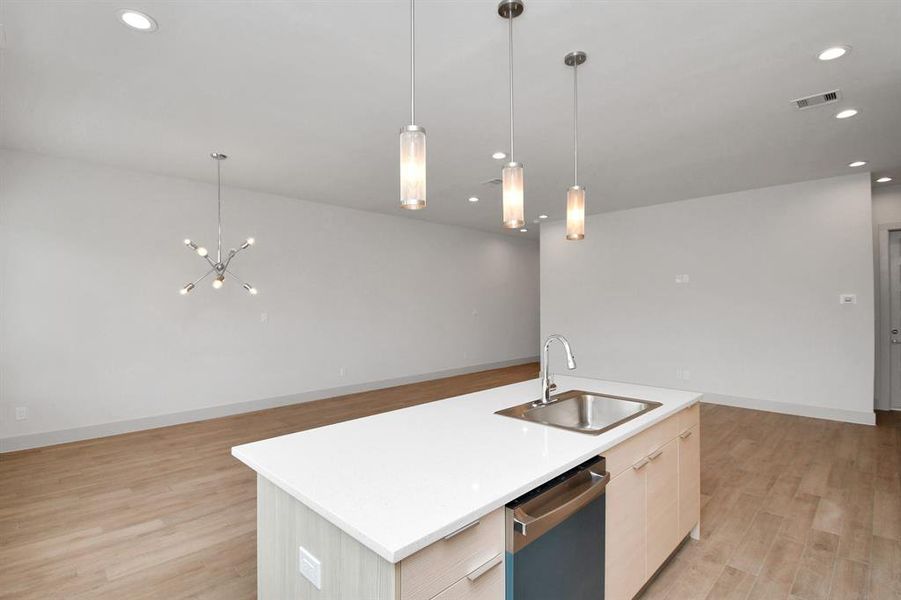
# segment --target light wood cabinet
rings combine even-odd
[[[607,487],[606,500],[605,600],[629,600],[635,596],[685,537],[699,522],[700,491],[699,413],[696,405],[668,418],[604,453],[612,478]]]
[[[628,468],[610,481],[606,487],[605,550],[605,599],[631,598],[642,587],[646,576],[646,498],[646,468],[649,461],[642,457],[632,468]]]
[[[681,432],[678,439],[679,469],[679,539],[689,534],[700,521],[700,428],[697,424]]]
[[[673,439],[650,454],[648,458],[650,462],[646,468],[647,488],[647,547],[646,578],[654,573],[679,543],[678,471],[678,453],[677,440]]]
[[[487,572],[491,567],[502,572],[505,547],[505,530],[504,509],[500,508],[491,513],[404,559],[400,564],[400,600],[429,600],[456,582],[462,584],[455,593],[468,589],[470,596],[459,596],[466,598],[486,598],[490,586],[474,585],[476,581],[488,576]],[[503,589],[501,589],[497,599],[503,598]],[[481,595],[475,595],[474,590],[481,590]],[[451,594],[452,599],[459,597]]]

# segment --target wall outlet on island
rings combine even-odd
[[[20,421],[26,420],[28,417],[28,411],[27,407],[15,407],[15,420]]]

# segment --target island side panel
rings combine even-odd
[[[397,567],[364,546],[259,474],[257,478],[258,552],[258,600],[282,600],[289,598],[308,600],[398,600]],[[322,589],[316,589],[299,571],[299,549],[301,545],[321,561]]]

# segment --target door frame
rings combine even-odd
[[[887,351],[890,335],[889,330],[891,309],[889,261],[889,236],[892,231],[901,231],[901,222],[881,224],[878,227],[877,239],[878,249],[878,286],[879,309],[876,324],[876,368],[875,379],[877,393],[874,404],[876,410],[891,410],[891,353]]]

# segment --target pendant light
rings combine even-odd
[[[228,158],[225,154],[214,152],[210,156],[217,163],[217,221],[218,225],[216,258],[215,262],[209,255],[209,250],[189,239],[184,239],[184,244],[207,262],[210,268],[205,274],[195,281],[187,283],[179,290],[180,294],[185,295],[192,291],[200,281],[211,275],[215,275],[211,286],[217,290],[223,288],[226,278],[226,274],[237,280],[250,295],[257,295],[257,289],[251,285],[240,280],[229,268],[230,263],[237,254],[253,245],[256,241],[252,237],[245,240],[239,248],[229,250],[223,260],[222,249],[221,194],[221,163]]]
[[[514,138],[514,82],[513,59],[513,20],[524,12],[524,3],[520,0],[502,0],[497,9],[499,15],[508,21],[509,84],[510,118],[510,142],[509,155],[510,161],[504,167],[502,171],[503,199],[503,227],[515,229],[522,227],[525,223],[524,216],[524,196],[523,165],[515,161]]]
[[[573,68],[573,137],[574,159],[574,182],[567,192],[566,229],[566,240],[584,240],[585,226],[585,201],[586,189],[578,184],[578,67],[587,61],[587,54],[582,51],[574,51],[564,57],[565,64]]]
[[[422,209],[426,207],[426,132],[424,128],[415,124],[415,0],[410,0],[410,109],[411,115],[410,124],[400,129],[400,204],[402,208],[412,210]]]

